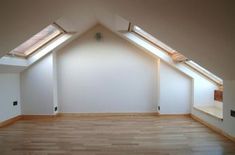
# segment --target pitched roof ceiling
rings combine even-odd
[[[176,1],[158,0],[105,0],[33,0],[2,0],[0,6],[0,17],[1,21],[0,28],[0,56],[4,55],[39,31],[56,20],[66,31],[74,31],[82,33],[98,21],[100,21],[111,29],[115,24],[116,15],[120,16],[143,28],[143,29],[189,58],[200,64],[212,72],[226,79],[235,79],[235,71],[232,66],[235,66],[235,51],[235,19],[234,2],[229,0],[225,1],[207,0],[180,0]]]

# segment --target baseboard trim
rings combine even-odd
[[[210,124],[198,117],[192,114],[191,113],[191,118],[197,121],[206,126],[210,129],[217,133],[218,133],[223,136],[229,139],[234,142],[235,142],[235,137],[232,136],[222,130],[217,127],[215,127],[215,126]]]
[[[24,120],[47,119],[53,119],[57,117],[103,117],[120,116],[159,116],[159,113],[157,112],[152,112],[150,113],[58,113],[54,115],[20,115],[9,119],[2,122],[0,122],[0,128],[14,123],[19,120]]]
[[[157,112],[142,113],[138,113],[139,112],[135,113],[58,113],[58,115],[56,116],[63,117],[105,117],[120,116],[159,116],[159,113]]]
[[[190,114],[159,114],[160,117],[189,117],[192,115]]]
[[[0,122],[0,128],[3,127],[10,125],[21,119],[23,117],[20,115],[9,119],[2,122]]]
[[[38,119],[45,119],[54,118],[58,116],[59,115],[21,115],[21,119],[24,120]]]

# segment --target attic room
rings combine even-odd
[[[118,154],[143,155],[160,155],[183,154],[189,155],[224,154],[235,154],[235,72],[233,68],[234,64],[235,35],[234,26],[235,20],[234,2],[229,0],[196,0],[165,1],[161,0],[96,0],[68,0],[30,1],[2,0],[0,7],[1,24],[0,35],[0,151],[2,155],[37,154],[43,155],[62,154],[114,155]]]

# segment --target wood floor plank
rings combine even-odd
[[[71,116],[63,117],[59,117],[21,120],[12,125],[0,129],[0,154],[3,155],[224,155],[222,154],[230,155],[235,154],[235,144],[228,139],[214,132],[191,118],[186,116],[182,117],[177,116],[171,117],[145,116],[114,116],[110,117],[106,116],[90,117],[75,117]]]

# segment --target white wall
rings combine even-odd
[[[137,48],[136,48],[101,26],[97,26],[90,31],[86,33],[80,38],[74,41],[58,53],[58,82],[59,104],[61,112],[139,112],[151,112],[157,110],[156,91],[157,66],[156,59],[146,54]],[[102,32],[103,39],[97,42],[94,36],[96,32]]]
[[[159,104],[161,108],[160,111],[161,114],[188,114],[191,112],[192,96],[192,79],[183,73],[177,70],[171,66],[162,61],[161,60],[160,67],[160,93]]]
[[[137,36],[134,35],[126,32],[125,36],[128,40],[145,51],[146,52],[156,57],[158,57],[165,62],[176,69],[186,74],[192,78],[193,80],[193,104],[196,105],[214,105],[215,101],[214,100],[214,90],[219,88],[216,84],[193,70],[182,64],[175,64],[170,57],[159,49],[150,44]],[[193,108],[191,109],[191,113],[196,116],[200,118],[209,124],[210,124],[233,136],[235,136],[234,130],[235,131],[234,119],[230,115],[230,111],[231,109],[235,109],[234,104],[234,96],[235,96],[233,92],[235,91],[234,85],[234,81],[224,81],[224,94],[223,111],[224,117],[222,122],[222,120],[209,115],[202,112]],[[168,102],[160,101],[161,106]],[[161,88],[159,89],[163,89],[166,91],[163,93],[168,93],[167,89],[165,88]],[[178,92],[174,91],[173,94],[177,93]],[[164,77],[160,78],[164,80]],[[162,107],[160,112],[162,113]],[[161,74],[160,72],[160,76],[162,76]],[[164,100],[162,99],[160,98],[160,100]],[[174,81],[177,82],[177,80]],[[167,98],[164,99],[167,100]],[[168,110],[167,113],[169,112]]]
[[[235,110],[235,80],[231,80],[233,81],[224,81],[224,106],[223,113],[224,115],[223,128],[226,132],[235,137],[235,117],[230,116],[230,112],[231,110]]]
[[[194,105],[198,106],[202,106],[213,105],[215,104],[214,97],[214,90],[217,90],[218,88],[218,86],[213,82],[205,78],[198,74],[197,76],[195,73],[194,78]]]
[[[26,70],[21,73],[21,88],[22,110],[22,114],[27,115],[52,115],[54,112],[53,105],[53,59],[52,54],[50,54],[31,66]]]
[[[190,70],[182,66],[180,67],[171,63],[168,65],[162,61],[160,66],[157,65],[158,58],[149,55],[139,49],[134,47],[106,29],[101,26],[97,26],[59,51],[57,54],[47,56],[37,63],[32,66],[27,70],[23,72],[21,78],[22,90],[23,114],[53,114],[53,108],[59,101],[59,108],[61,112],[146,112],[157,111],[157,105],[160,104],[162,114],[183,114],[190,113],[190,109],[192,102],[196,105],[214,104],[213,93],[216,86],[210,81]],[[101,32],[104,37],[101,41],[96,41],[94,37],[96,32]],[[191,80],[185,73],[194,78],[194,86]],[[37,89],[35,89],[38,85],[36,81],[43,81]],[[199,112],[192,112],[197,115]],[[40,102],[43,97],[43,103]],[[57,90],[59,95],[57,96]]]
[[[223,120],[221,120],[206,114],[201,112],[194,109],[193,109],[192,113],[198,117],[202,119],[212,125],[220,129],[228,134],[232,136],[235,136],[235,118],[230,116],[230,110],[235,110],[235,97],[234,93],[235,89],[235,81],[224,81],[224,97],[223,116]]]
[[[26,70],[21,75],[22,107],[23,114],[33,115],[54,114],[53,109],[59,101],[60,112],[128,112],[150,112],[157,111],[158,102],[161,106],[161,114],[183,114],[190,113],[190,107],[192,102],[191,95],[192,84],[190,78],[173,67],[162,61],[160,66],[157,64],[159,59],[148,54],[142,50],[133,46],[124,40],[103,27],[98,25],[56,53],[46,56]],[[94,37],[96,32],[101,32],[104,37],[101,41],[96,41]]]
[[[20,95],[20,80],[19,74],[15,74],[5,73],[4,74],[0,74],[0,122],[4,121],[13,117],[17,116],[21,114],[21,110]],[[13,106],[13,102],[15,101],[18,101],[18,105],[17,106]]]
[[[162,63],[163,62],[164,62],[173,68],[171,72],[165,74],[166,77],[162,77],[161,79],[169,78],[167,74],[169,74],[173,76],[178,76],[174,74],[176,73],[170,73],[172,72],[176,72],[177,70],[187,75],[193,79],[193,90],[192,103],[195,105],[213,105],[214,103],[214,90],[219,88],[214,83],[195,71],[195,70],[191,69],[186,65],[183,63],[175,63],[170,56],[163,51],[139,36],[132,33],[126,33],[124,34],[125,38],[138,47],[142,49],[147,53],[148,53],[154,57],[160,58]],[[172,79],[172,83],[171,85],[175,86],[174,82],[178,80]],[[177,93],[177,91],[172,91],[172,95],[173,94]],[[167,88],[161,88],[166,90],[167,93]],[[161,73],[160,74],[160,76],[164,76]],[[167,98],[164,99],[168,100]],[[164,104],[166,103],[161,103]]]

